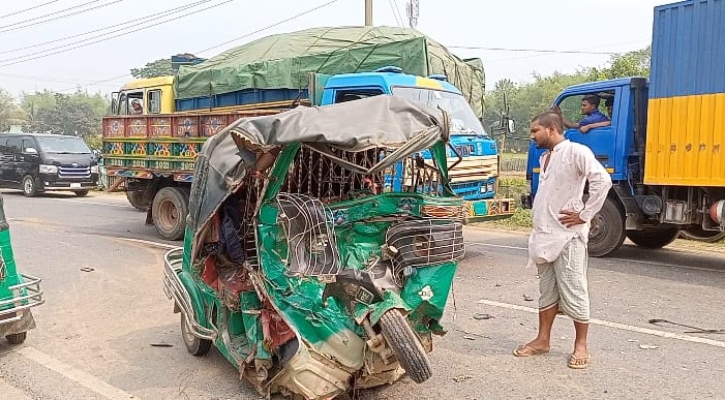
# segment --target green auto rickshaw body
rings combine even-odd
[[[240,119],[206,141],[196,161],[195,178],[191,191],[184,247],[166,253],[164,283],[167,296],[175,301],[175,311],[181,313],[183,339],[190,353],[202,356],[213,344],[261,394],[280,393],[311,399],[328,399],[351,390],[393,383],[407,372],[418,383],[431,375],[426,353],[432,351],[432,334],[444,334],[440,324],[459,260],[463,257],[462,202],[450,189],[447,170],[448,116],[444,111],[392,96],[381,96],[322,108],[300,108],[273,116]],[[230,262],[229,254],[219,250],[230,246],[220,227],[231,220],[225,217],[239,209],[243,215],[235,232],[246,253],[244,261]],[[253,173],[261,154],[274,154],[276,158],[267,174]],[[383,181],[402,180],[407,190],[395,192]],[[433,160],[415,156],[429,150]]]
[[[4,201],[0,193],[0,337],[5,337],[11,344],[19,344],[25,340],[27,332],[36,327],[35,321],[30,309],[44,303],[43,294],[40,288],[40,278],[20,273],[17,268],[13,252],[9,227],[4,210]]]

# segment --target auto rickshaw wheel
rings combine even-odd
[[[211,340],[199,338],[192,333],[187,323],[185,315],[182,311],[181,316],[181,327],[182,339],[189,353],[195,356],[204,356],[210,351],[212,343]]]
[[[429,379],[432,375],[432,370],[430,362],[418,336],[413,330],[405,318],[398,309],[391,309],[382,315],[379,322],[382,334],[400,364],[414,382],[421,383]]]
[[[12,334],[5,336],[6,340],[11,344],[16,345],[21,344],[25,341],[27,336],[27,332],[22,332],[20,333]]]

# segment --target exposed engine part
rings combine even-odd
[[[716,202],[711,205],[709,214],[712,220],[718,224],[725,225],[725,200],[721,200]]]

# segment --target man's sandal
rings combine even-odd
[[[587,357],[582,357],[578,358],[573,355],[575,354],[572,354],[568,364],[568,367],[574,369],[584,369],[588,367],[591,357],[590,355],[585,356]]]
[[[526,357],[545,354],[549,352],[549,350],[544,350],[536,349],[528,345],[521,345],[513,351],[514,356],[519,357]]]

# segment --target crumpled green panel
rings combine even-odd
[[[308,72],[332,74],[367,72],[389,65],[400,66],[406,73],[422,76],[433,74],[445,74],[451,83],[458,87],[471,105],[478,117],[483,115],[484,70],[480,59],[462,60],[450,52],[443,46],[415,29],[382,26],[378,27],[324,27],[268,36],[228,50],[200,64],[181,67],[176,78],[175,93],[177,100],[228,93],[248,89],[308,89]]]

